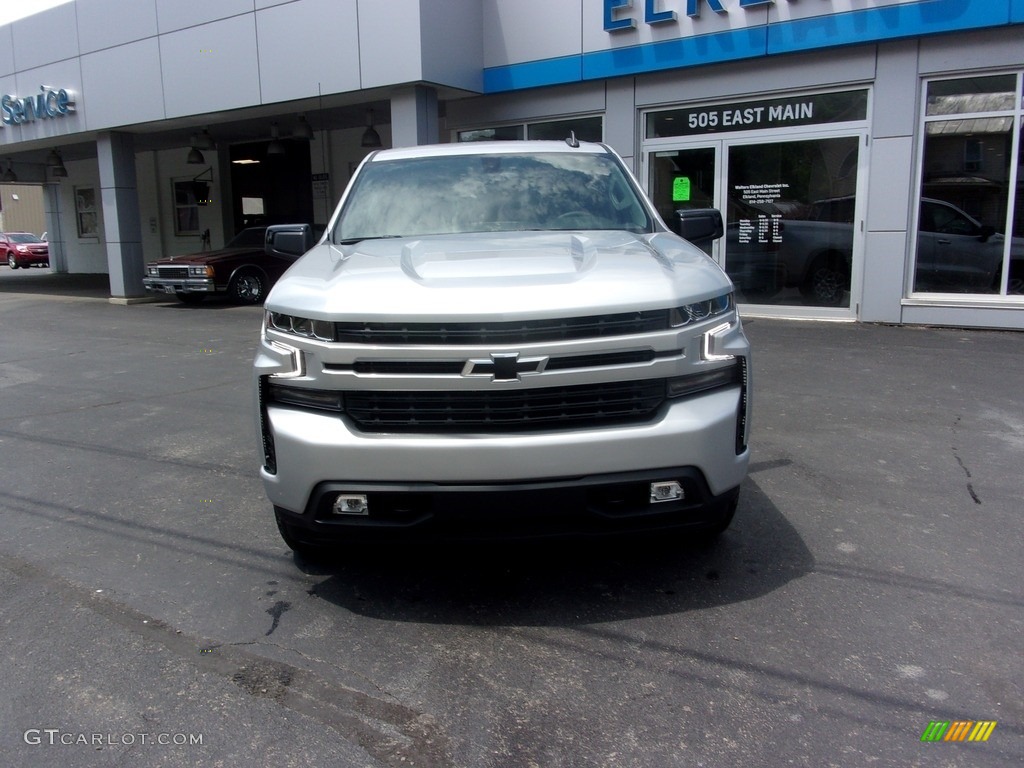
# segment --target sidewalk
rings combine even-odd
[[[12,270],[6,266],[0,267],[0,294],[34,294],[99,299],[110,299],[110,288],[109,275],[105,273],[95,274],[81,274],[53,273],[46,269],[35,268]]]

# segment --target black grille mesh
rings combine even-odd
[[[188,267],[165,267],[161,266],[159,269],[159,275],[162,278],[177,279],[183,279],[189,277]]]
[[[609,315],[547,320],[496,322],[434,323],[340,322],[335,324],[336,338],[338,342],[390,345],[465,345],[508,344],[610,337],[659,331],[669,329],[669,310],[652,310]]]
[[[469,430],[478,429],[490,432],[556,428],[560,429],[601,424],[643,421],[653,415],[665,400],[666,388],[663,379],[642,381],[498,392],[470,391],[421,391],[417,392],[365,391],[344,394],[345,411],[361,430],[370,432]]]

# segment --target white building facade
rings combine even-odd
[[[109,273],[113,300],[140,297],[144,262],[220,245],[245,225],[283,220],[324,224],[355,166],[373,147],[504,138],[564,138],[605,141],[625,157],[667,221],[683,208],[716,206],[727,216],[727,236],[706,248],[736,282],[738,302],[747,314],[876,322],[1024,329],[1024,204],[1021,150],[1024,106],[1024,0],[73,0],[0,28],[0,168],[10,180],[44,185],[52,267],[59,271]]]

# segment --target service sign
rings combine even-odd
[[[8,94],[0,95],[0,128],[21,125],[32,122],[63,117],[75,111],[75,103],[72,92],[62,88],[58,89],[40,85],[40,93],[24,97]]]

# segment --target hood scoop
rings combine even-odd
[[[468,242],[464,239],[437,239],[410,241],[403,246],[400,258],[403,271],[412,278],[420,281],[473,280],[532,278],[576,276],[593,264],[596,250],[587,238],[576,234],[567,235],[515,238]]]

